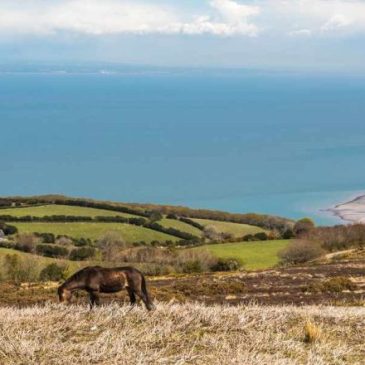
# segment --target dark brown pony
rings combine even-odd
[[[99,293],[113,293],[118,292],[125,288],[129,295],[131,304],[134,305],[136,302],[136,295],[141,298],[148,310],[155,309],[147,291],[146,285],[146,281],[142,273],[138,270],[132,267],[105,268],[98,266],[94,266],[92,267],[87,267],[75,273],[58,288],[58,294],[60,302],[69,302],[72,296],[72,292],[76,290],[84,290],[89,293],[90,307],[92,307],[99,304]]]

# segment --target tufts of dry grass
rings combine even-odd
[[[169,304],[157,303],[157,310],[151,313],[139,307],[133,308],[113,304],[90,311],[84,306],[66,306],[51,304],[41,307],[36,306],[19,309],[12,307],[0,307],[0,364],[48,364],[130,364],[245,364],[249,365],[282,364],[361,364],[365,354],[363,345],[365,338],[365,308],[355,307],[296,307],[288,306],[278,307],[241,306],[233,307],[217,305],[213,306],[206,306],[202,304]],[[312,341],[310,348],[303,340],[303,324],[308,318],[320,324],[325,334],[320,341]]]
[[[310,320],[308,320],[305,322],[304,329],[304,342],[307,343],[312,343],[317,342],[321,339],[322,333],[322,332],[321,328]]]

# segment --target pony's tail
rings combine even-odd
[[[143,274],[141,274],[142,280],[141,284],[141,288],[142,292],[145,297],[145,303],[146,307],[148,310],[152,310],[155,309],[155,305],[152,302],[148,293],[147,289],[146,282],[145,278]]]

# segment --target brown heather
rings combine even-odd
[[[140,307],[133,308],[112,304],[89,311],[86,306],[64,306],[56,304],[48,304],[42,307],[37,306],[20,309],[13,307],[0,307],[0,364],[50,365],[55,364],[101,364],[105,365],[136,364],[199,364],[203,365],[218,364],[272,365],[297,364],[362,364],[365,357],[365,307],[289,306],[207,306],[203,304],[169,304],[157,303],[157,310],[151,313]],[[314,323],[321,323],[320,341],[303,341],[303,329],[308,323],[308,317]]]

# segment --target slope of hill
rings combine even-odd
[[[52,233],[56,235],[66,235],[77,238],[89,238],[95,240],[99,239],[104,233],[111,231],[119,232],[126,242],[138,242],[143,241],[147,243],[154,241],[177,241],[180,239],[174,236],[152,230],[144,227],[121,223],[98,223],[92,222],[62,223],[57,222],[51,223],[42,222],[30,223],[17,222],[13,224],[18,228],[19,232],[24,233],[43,232]]]
[[[205,248],[214,255],[219,258],[227,259],[231,258],[239,260],[243,265],[246,270],[255,270],[271,268],[278,264],[279,259],[277,254],[289,244],[290,240],[273,240],[271,241],[243,242],[234,243],[216,244],[201,246],[201,248]]]
[[[179,216],[201,219],[208,219],[254,225],[267,229],[275,228],[281,230],[293,226],[293,221],[286,218],[262,214],[248,213],[244,214],[223,212],[205,209],[193,209],[188,207],[150,204],[124,203],[118,202],[104,201],[82,198],[75,198],[58,195],[41,195],[43,196],[21,197],[6,197],[0,198],[0,206],[5,206],[13,204],[21,205],[48,204],[73,205],[81,206],[96,207],[105,209],[105,207],[124,209],[131,210],[126,213],[138,214],[146,214],[151,211],[158,211],[164,214],[175,214]]]
[[[158,223],[165,227],[170,228],[174,228],[184,232],[186,232],[198,237],[200,237],[202,233],[202,231],[197,228],[193,226],[178,220],[174,219],[163,218],[162,220],[158,221]]]
[[[242,237],[248,234],[253,234],[266,231],[265,229],[252,225],[245,224],[220,221],[211,220],[205,219],[192,219],[203,226],[212,226],[216,228],[218,232],[231,234],[235,237]]]
[[[85,207],[71,206],[65,205],[51,204],[46,205],[5,208],[0,209],[0,215],[8,215],[16,217],[29,216],[40,217],[56,215],[77,216],[91,217],[102,216],[121,216],[129,218],[130,217],[139,217],[136,215],[108,210]]]

